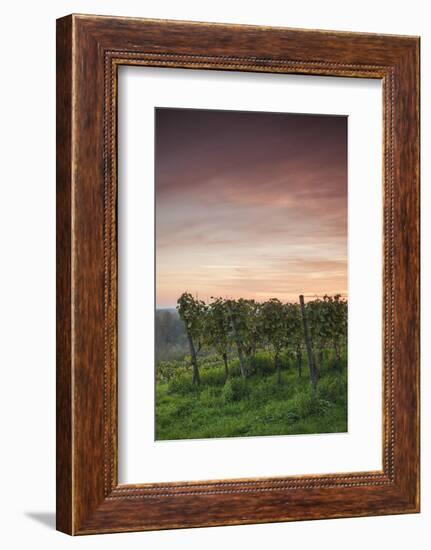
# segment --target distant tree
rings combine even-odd
[[[184,322],[190,350],[193,373],[192,378],[194,384],[200,384],[200,379],[199,368],[197,358],[196,343],[200,348],[200,341],[202,337],[203,326],[205,311],[205,304],[204,302],[194,298],[190,293],[186,292],[179,297],[177,304],[177,309],[180,317]]]
[[[160,312],[159,327],[161,332],[160,337],[163,343],[167,345],[171,342],[172,338],[172,332],[174,321],[172,314],[169,310],[163,310]]]
[[[189,353],[189,346],[184,323],[179,316],[177,311],[170,309],[157,309],[155,313],[155,344],[157,361],[167,361],[184,356],[185,353]]]

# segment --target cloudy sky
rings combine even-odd
[[[329,116],[162,108],[156,110],[156,307],[174,307],[179,295],[186,290],[206,300],[212,296],[255,298],[260,301],[275,296],[284,301],[297,300],[299,294],[347,293],[347,117]]]

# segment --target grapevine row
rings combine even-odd
[[[299,374],[301,374],[302,351],[307,351],[308,367],[312,389],[316,390],[324,349],[333,348],[337,363],[341,362],[341,352],[347,345],[347,301],[338,294],[333,296],[326,295],[305,303],[303,295],[299,297],[299,303],[283,303],[275,297],[263,302],[242,298],[234,300],[215,297],[208,303],[192,296],[189,292],[185,292],[178,298],[177,309],[180,317],[184,323],[190,351],[193,383],[200,384],[198,353],[203,346],[213,349],[223,360],[225,371],[225,380],[229,378],[229,355],[234,350],[238,358],[241,376],[245,378],[250,374],[255,354],[262,349],[272,350],[278,382],[281,383],[281,355],[283,351],[289,351],[295,356]]]

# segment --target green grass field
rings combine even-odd
[[[278,384],[273,365],[273,358],[269,352],[262,351],[256,356],[251,374],[245,379],[240,377],[238,361],[232,360],[230,366],[230,378],[225,382],[223,362],[213,355],[200,361],[201,384],[197,387],[193,386],[187,360],[175,361],[164,366],[169,375],[158,377],[156,385],[156,440],[196,439],[207,438],[330,433],[347,431],[347,360],[344,356],[340,365],[336,365],[331,352],[325,352],[316,393],[312,394],[306,361],[304,355],[301,378],[294,364],[287,356],[283,358],[282,381]]]

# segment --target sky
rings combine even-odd
[[[347,117],[339,116],[163,108],[156,108],[155,186],[156,195],[156,307],[175,307],[178,298],[184,290],[207,301],[213,296],[262,300],[275,297],[283,301],[297,301],[299,294],[312,295],[347,293]]]

